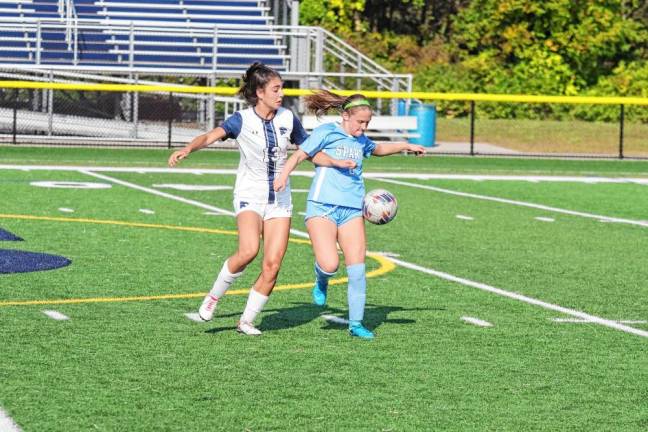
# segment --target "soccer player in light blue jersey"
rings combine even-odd
[[[256,257],[260,249],[260,238],[263,238],[263,259],[261,272],[250,291],[246,306],[237,325],[237,330],[246,335],[260,335],[261,331],[254,326],[253,321],[264,307],[274,287],[288,243],[292,207],[290,187],[277,194],[273,187],[273,179],[278,175],[286,161],[289,142],[299,145],[308,137],[298,118],[291,111],[281,107],[283,96],[283,82],[278,72],[260,63],[253,63],[246,72],[239,93],[251,107],[236,112],[225,121],[223,125],[193,139],[187,146],[171,155],[168,162],[169,166],[174,167],[193,152],[201,149],[218,140],[229,138],[236,139],[241,155],[234,191],[234,202],[238,231],[238,249],[225,261],[211,290],[205,297],[198,311],[199,316],[206,321],[211,320],[221,297]],[[313,163],[345,165],[348,161],[336,161],[321,152],[313,159]]]
[[[376,144],[364,135],[372,116],[372,110],[369,102],[361,93],[345,98],[326,91],[321,91],[306,97],[306,107],[320,116],[332,110],[337,110],[341,115],[340,122],[324,124],[316,128],[287,161],[281,173],[273,182],[276,192],[283,191],[288,183],[288,176],[302,161],[320,152],[339,160],[351,160],[355,163],[348,168],[318,166],[309,193],[306,212],[306,223],[315,256],[315,269],[316,281],[312,293],[315,304],[322,306],[326,303],[328,280],[336,273],[339,263],[337,243],[343,251],[348,278],[349,331],[352,336],[364,339],[374,339],[374,334],[362,324],[366,299],[366,281],[365,268],[366,240],[362,206],[365,189],[362,174],[364,157],[390,155],[405,151],[423,155],[425,150],[422,146],[405,143]]]

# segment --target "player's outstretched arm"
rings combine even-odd
[[[286,187],[290,173],[303,161],[309,157],[307,153],[300,149],[297,149],[286,162],[281,172],[278,177],[276,177],[273,183],[274,190],[278,192],[283,191]]]
[[[186,158],[191,153],[206,147],[214,142],[225,138],[227,134],[222,127],[218,127],[208,132],[198,136],[192,140],[189,144],[182,149],[175,152],[168,158],[168,165],[172,167],[176,166],[181,160]]]
[[[394,154],[399,153],[405,151],[416,154],[417,156],[421,156],[425,154],[425,148],[420,145],[411,144],[403,142],[395,142],[397,143],[382,144],[384,143],[377,144],[372,154],[376,156],[385,156]]]

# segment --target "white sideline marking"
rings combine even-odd
[[[84,170],[80,170],[81,173],[108,181],[127,187],[135,189],[181,202],[199,207],[211,211],[234,216],[233,212],[196,201],[177,196],[128,182],[93,172]]]
[[[461,319],[462,320],[468,323],[481,327],[491,327],[494,325],[491,323],[477,318],[465,316],[462,316]]]
[[[554,218],[546,217],[535,217],[536,220],[546,222],[555,222],[555,220]]]
[[[452,174],[399,173],[391,172],[365,172],[362,177],[369,178],[417,179],[424,180],[464,180],[481,181],[485,180],[500,181],[564,182],[585,183],[631,183],[648,185],[648,178],[614,177],[553,176],[503,175],[474,175]],[[208,174],[229,174],[233,175],[237,174],[237,169],[205,169],[173,168],[129,167],[83,166],[32,165],[0,164],[0,169],[17,170],[27,171],[32,170],[75,171],[138,173],[175,173],[184,174],[188,173],[197,175]],[[290,175],[314,177],[314,171],[295,171]]]
[[[112,187],[112,185],[103,183],[77,182],[65,181],[35,181],[30,183],[31,186],[49,188],[81,189],[108,189]]]
[[[208,211],[203,213],[203,214],[213,216],[230,216],[222,213],[214,212],[213,212]]]
[[[199,314],[195,312],[191,312],[193,313],[185,313],[184,315],[190,320],[195,322],[204,323],[205,321],[200,318]]]
[[[332,315],[321,315],[322,318],[328,322],[336,324],[348,325],[349,321],[343,318]]]
[[[474,218],[469,216],[461,215],[456,215],[456,218],[463,220],[474,220]]]
[[[235,216],[234,212],[223,209],[213,206],[205,204],[201,202],[173,195],[168,193],[145,187],[135,184],[90,171],[84,170],[80,170],[81,173],[115,183],[127,187],[153,194],[159,196],[195,206],[214,212],[219,213],[224,215]],[[308,238],[308,234],[304,232],[295,229],[291,229],[290,232],[295,235],[304,238]]]
[[[20,428],[8,415],[1,407],[0,410],[0,431],[5,432],[21,432]]]
[[[160,189],[172,189],[184,191],[209,191],[232,190],[234,187],[223,185],[203,185],[181,184],[153,184],[152,187]]]
[[[400,255],[396,253],[389,252],[383,251],[379,251],[377,252],[373,252],[371,253],[382,255],[388,257],[399,257]]]
[[[590,323],[591,321],[585,319],[575,318],[553,318],[552,321],[560,323]],[[648,323],[648,321],[644,320],[620,320],[614,322],[625,324],[644,324]]]
[[[449,190],[432,186],[418,184],[383,178],[376,178],[376,180],[394,184],[429,190],[459,196],[484,200],[532,208],[575,216],[595,219],[640,226],[644,227],[648,227],[648,222],[611,217],[575,211],[542,205],[532,203],[501,198]]]
[[[69,317],[57,311],[53,310],[43,310],[42,312],[46,315],[52,319],[59,321],[63,321],[71,319]]]
[[[59,211],[67,213],[74,213],[74,209],[66,208],[58,208]]]
[[[146,214],[151,214],[149,215],[155,214],[155,211],[148,209],[139,209],[140,212]]]
[[[555,311],[594,323],[628,333],[648,338],[648,331],[638,329],[610,320],[605,319],[576,310],[567,308],[530,297],[498,288],[485,284],[458,277],[453,275],[432,269],[426,268],[391,257],[386,258],[403,267],[429,274],[443,279],[489,292],[505,297],[551,310]]]
[[[309,191],[309,189],[291,189],[291,192],[300,193],[308,193]]]

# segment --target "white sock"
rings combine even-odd
[[[210,295],[216,299],[220,299],[234,282],[238,277],[242,275],[243,271],[233,274],[229,272],[228,265],[228,260],[226,260],[221,269],[219,274],[210,291]]]
[[[254,288],[252,288],[249,295],[246,306],[240,320],[248,323],[252,323],[257,316],[263,309],[269,298],[269,297],[257,292]]]

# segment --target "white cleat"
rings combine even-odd
[[[253,324],[243,321],[239,321],[237,325],[237,331],[240,333],[250,336],[258,336],[262,334],[262,332],[256,328]]]
[[[211,321],[216,310],[217,305],[218,301],[218,298],[214,297],[209,293],[204,299],[199,309],[198,314],[201,319],[205,321]]]

